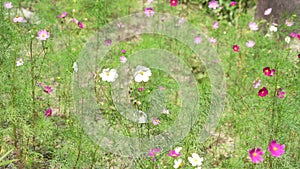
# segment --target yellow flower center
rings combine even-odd
[[[142,71],[140,71],[140,75],[143,75],[145,73]]]
[[[273,150],[276,151],[279,149],[276,147],[274,147]]]
[[[253,155],[255,158],[257,155],[257,153],[254,152]]]
[[[110,73],[108,72],[106,72],[106,74],[108,77]]]
[[[18,18],[19,16],[17,14],[15,18]]]

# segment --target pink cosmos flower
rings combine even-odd
[[[86,26],[81,22],[78,22],[78,26],[82,29]]]
[[[213,0],[209,2],[208,7],[209,8],[211,8],[215,10],[216,9],[219,7],[218,1]]]
[[[214,38],[209,38],[209,42],[213,43],[213,44],[217,43],[217,40]]]
[[[145,7],[144,12],[146,16],[150,17],[154,15],[154,9],[150,7],[147,8],[146,9]]]
[[[123,49],[120,51],[124,54],[127,52],[125,51],[127,50]]]
[[[284,98],[286,93],[284,92],[282,88],[278,88],[277,91],[277,97],[280,98]]]
[[[255,149],[254,147],[253,149],[249,151],[249,155],[253,163],[259,163],[263,161],[264,159],[263,160],[262,155],[265,153],[259,148]]]
[[[218,29],[219,28],[218,23],[216,20],[214,23],[213,21],[213,27],[212,25],[213,29]]]
[[[297,37],[298,34],[293,32],[292,33],[291,31],[290,36],[293,38]]]
[[[194,39],[194,43],[196,44],[200,44],[202,42],[202,38],[199,36],[195,36]]]
[[[45,115],[46,117],[50,117],[52,114],[52,109],[50,108],[45,111]]]
[[[264,87],[260,89],[258,93],[259,96],[262,97],[266,97],[264,96],[268,95],[268,91],[266,87]]]
[[[183,147],[179,147],[177,148],[173,149],[175,150],[170,150],[169,154],[168,155],[168,156],[173,157],[179,157],[181,155],[180,152],[182,148]]]
[[[248,25],[250,29],[250,30],[255,31],[259,30],[258,29],[258,25],[254,22],[250,22]]]
[[[239,46],[238,45],[234,45],[233,48],[234,52],[239,52]]]
[[[106,39],[104,42],[106,46],[110,46],[112,42],[112,40],[110,39]]]
[[[152,161],[156,161],[156,160],[155,156],[162,150],[159,148],[154,148],[156,149],[151,149],[149,153],[148,154],[149,157],[153,157],[152,160]]]
[[[288,27],[290,27],[294,25],[294,21],[292,20],[286,20],[285,23]]]
[[[45,41],[46,40],[50,37],[50,33],[45,30],[40,30],[38,33],[37,39],[41,41]]]
[[[254,88],[258,88],[260,85],[261,81],[262,80],[258,79],[253,82],[253,86]]]
[[[285,150],[285,146],[284,144],[282,145],[276,143],[276,140],[273,140],[269,145],[269,146],[268,150],[270,151],[272,156],[277,157],[279,157],[284,154]]]
[[[73,18],[72,21],[76,24],[78,24],[78,20],[75,18]]]
[[[235,1],[231,1],[230,4],[230,6],[234,6],[238,3]]]
[[[255,43],[255,42],[251,40],[247,42],[246,41],[246,45],[249,49],[250,48],[254,47]]]
[[[143,87],[139,88],[138,87],[138,92],[144,91],[146,89]]]
[[[268,9],[264,11],[264,15],[266,16],[271,14],[272,10],[272,8],[268,8]]]
[[[272,69],[271,71],[270,67],[265,67],[263,70],[264,74],[267,76],[273,76],[275,72],[275,69]]]
[[[63,12],[57,17],[59,18],[63,18],[67,16],[67,12]]]
[[[13,22],[17,23],[20,22],[18,23],[24,22],[24,18],[23,17],[19,17],[17,14],[16,16],[13,20]]]
[[[126,63],[127,62],[127,58],[125,56],[121,56],[120,59],[121,64],[122,63]]]
[[[48,86],[45,86],[44,88],[44,92],[48,94],[49,94],[53,91],[52,87]]]
[[[178,4],[178,0],[170,0],[170,6],[177,6]]]
[[[152,120],[153,125],[157,125],[160,124],[160,118],[158,118],[154,117]]]
[[[4,2],[4,7],[7,9],[11,9],[13,7],[12,2]]]

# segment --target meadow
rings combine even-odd
[[[254,18],[256,3],[243,0],[237,1],[192,0],[188,1],[166,0],[93,0],[34,0],[0,1],[0,85],[0,168],[19,169],[55,168],[110,169],[170,169],[174,168],[193,169],[225,168],[230,169],[300,169],[299,133],[300,93],[300,40],[299,23],[293,22],[300,16],[292,15],[282,18],[280,23]],[[272,16],[272,7],[264,10],[266,16]]]

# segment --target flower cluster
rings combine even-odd
[[[274,140],[269,143],[268,151],[271,153],[272,156],[277,157],[277,158],[282,156],[284,154],[285,150],[285,146],[283,143],[283,145],[276,143],[276,140]],[[249,151],[249,155],[253,163],[259,163],[264,161],[262,160],[264,160],[262,156],[263,156],[264,152],[261,148],[254,148],[250,150]]]

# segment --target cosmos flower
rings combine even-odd
[[[291,39],[289,36],[286,36],[285,38],[285,42],[289,44]]]
[[[238,3],[235,1],[231,1],[229,5],[232,6],[234,6]]]
[[[298,36],[297,35],[299,34],[292,32],[290,33],[290,37],[294,38]]]
[[[258,29],[258,25],[254,22],[250,22],[248,25],[250,29],[250,30],[255,31],[259,30]]]
[[[141,67],[140,65],[136,67],[136,70],[134,76],[134,80],[137,82],[146,82],[150,79],[149,78],[152,74],[150,69],[146,67],[142,66]]]
[[[120,51],[124,54],[127,52],[125,51],[127,50],[123,49]]]
[[[209,42],[214,44],[218,42],[217,41],[215,38],[209,38]]]
[[[255,43],[254,41],[250,40],[246,42],[246,46],[249,48],[250,48],[254,47]]]
[[[67,16],[67,12],[63,12],[57,17],[59,18],[63,18]]]
[[[258,93],[259,96],[262,97],[266,97],[264,96],[268,95],[268,91],[266,87],[264,87],[260,89]]]
[[[284,92],[282,88],[278,88],[277,91],[277,97],[280,98],[284,98],[286,93]]]
[[[253,163],[259,163],[263,161],[264,159],[263,160],[262,155],[265,153],[259,148],[256,149],[254,148],[249,151],[249,155]]]
[[[188,157],[189,162],[193,165],[191,166],[201,166],[202,164],[203,158],[202,157],[200,158],[198,154],[194,153],[193,152],[192,157]]]
[[[121,64],[122,63],[126,63],[127,62],[127,58],[125,56],[121,56],[120,59]]]
[[[73,65],[74,72],[78,72],[78,67],[76,62],[74,62]]]
[[[142,112],[144,111],[138,110],[136,114],[138,119],[138,123],[146,123],[147,121],[147,117],[146,113]]]
[[[285,146],[284,144],[282,145],[276,143],[276,140],[273,140],[269,145],[269,146],[268,150],[270,151],[272,156],[277,157],[279,157],[283,155],[285,151]]]
[[[218,1],[213,0],[208,3],[208,8],[211,8],[215,10],[216,9],[219,7]]]
[[[78,24],[78,20],[76,18],[72,18],[72,21],[76,24]]]
[[[253,82],[253,86],[254,88],[258,88],[260,85],[261,81],[262,80],[258,79]]]
[[[104,42],[106,46],[110,46],[112,42],[112,40],[110,39],[106,39]]]
[[[238,45],[234,45],[233,48],[234,52],[239,52],[239,46]]]
[[[200,44],[202,42],[202,38],[199,36],[195,36],[194,39],[194,43],[196,44]]]
[[[41,41],[45,41],[46,40],[50,37],[50,33],[45,30],[40,30],[38,33],[37,39]]]
[[[213,23],[213,27],[212,25],[213,29],[218,29],[219,27],[218,22],[216,21],[214,22]]]
[[[13,7],[12,2],[4,2],[4,7],[7,9],[11,9]]]
[[[177,160],[175,158],[174,163],[173,167],[176,169],[178,168],[182,165],[182,161],[183,161],[181,158]]]
[[[178,4],[178,0],[170,0],[170,6],[177,6]]]
[[[289,27],[293,26],[294,25],[294,21],[292,20],[285,20],[285,24]]]
[[[149,17],[152,17],[154,14],[154,9],[150,7],[144,9],[144,14]]]
[[[152,148],[148,154],[149,157],[153,157],[152,160],[152,161],[156,161],[156,160],[155,156],[162,150],[159,148],[154,148],[153,150]]]
[[[277,26],[279,26],[275,23],[274,23],[270,26],[269,30],[272,32],[277,32]]]
[[[45,86],[44,88],[44,92],[48,94],[49,94],[53,91],[52,87],[48,86]]]
[[[24,22],[24,18],[23,17],[19,17],[17,14],[16,16],[13,20],[13,22],[18,23]]]
[[[22,66],[24,63],[23,59],[21,58],[17,58],[16,65],[17,66]]]
[[[170,151],[168,155],[168,156],[173,157],[177,157],[181,155],[180,152],[182,149],[182,147],[178,147],[173,150],[170,150]]]
[[[153,119],[152,117],[152,121],[153,125],[156,125],[160,124],[160,118],[158,118],[154,117]]]
[[[46,117],[50,117],[52,114],[52,109],[50,108],[45,111],[45,115]]]
[[[268,8],[268,9],[264,11],[264,15],[266,16],[271,14],[272,10],[272,8]]]
[[[164,114],[168,115],[169,114],[169,110],[165,108],[162,110],[162,114]]]
[[[265,67],[263,70],[264,74],[267,76],[273,76],[275,72],[275,69],[272,69],[271,71],[270,67]]]
[[[81,22],[78,22],[78,26],[82,29],[86,26]]]
[[[100,78],[101,77],[103,81],[112,82],[114,82],[118,76],[118,74],[116,70],[115,69],[111,69],[111,71],[108,67],[107,69],[103,69],[102,73],[100,74]]]

